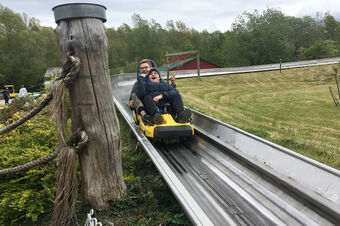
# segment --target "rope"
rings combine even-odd
[[[26,164],[11,168],[0,170],[0,176],[3,175],[17,173],[17,172],[27,170],[33,167],[50,161],[51,160],[52,160],[58,155],[58,151],[56,151],[48,155],[37,160],[31,161],[33,162],[26,163]]]
[[[17,173],[21,171],[27,170],[34,167],[48,162],[52,160],[56,157],[57,157],[59,153],[59,149],[57,148],[54,152],[37,160],[18,166],[11,168],[0,170],[0,176],[4,175]],[[69,146],[74,145],[73,150],[77,153],[78,153],[86,146],[88,139],[88,137],[85,131],[80,131],[71,137],[69,143],[68,141]],[[78,143],[72,143],[73,140],[80,140],[76,142]]]
[[[77,167],[76,160],[77,162],[75,147],[69,146],[65,141],[67,134],[67,121],[66,112],[67,108],[66,97],[67,87],[72,81],[77,74],[72,65],[64,64],[65,71],[69,71],[68,76],[64,77],[63,80],[59,80],[55,81],[52,87],[54,97],[52,104],[52,110],[56,121],[58,136],[58,143],[56,148],[59,149],[58,160],[57,167],[58,165],[57,176],[56,196],[54,204],[53,220],[52,218],[51,226],[70,225],[74,211],[77,195]]]
[[[22,118],[12,123],[6,127],[0,130],[0,135],[1,135],[10,131],[13,129],[17,128],[20,125],[24,123],[33,117],[38,113],[45,107],[47,106],[52,99],[53,97],[52,93],[49,93],[41,103],[34,108]]]
[[[52,86],[56,87],[59,80],[63,82],[65,88],[69,88],[68,87],[77,75],[77,74],[79,70],[80,62],[79,58],[72,56],[67,56],[67,60],[64,64],[63,66],[63,70],[60,76],[52,82]],[[24,123],[33,117],[38,113],[45,107],[46,107],[53,98],[55,91],[52,87],[51,91],[43,101],[23,117],[20,119],[12,123],[6,127],[0,130],[0,135],[1,135],[10,131],[16,128],[20,125]]]
[[[51,226],[70,225],[72,217],[74,212],[77,195],[78,182],[77,181],[77,153],[86,145],[88,138],[87,134],[79,128],[70,139],[67,143],[65,140],[67,133],[67,122],[66,111],[67,107],[66,100],[66,93],[69,86],[78,74],[80,66],[80,62],[79,58],[72,56],[74,51],[70,43],[69,43],[65,61],[61,75],[52,82],[51,91],[49,95],[36,107],[21,119],[0,130],[0,135],[5,133],[19,126],[34,116],[39,112],[52,100],[52,107],[53,117],[55,118],[57,127],[58,141],[54,152],[42,158],[23,165],[8,169],[0,170],[0,175],[19,172],[47,162],[58,156],[57,167],[58,165],[56,196],[54,203],[53,217],[52,219]]]
[[[86,132],[84,131],[80,131],[80,140],[75,147],[75,152],[78,153],[82,150],[83,150],[86,145],[88,141],[88,137]]]
[[[51,154],[42,158],[20,166],[0,171],[0,175],[19,172],[49,161],[58,156],[58,160],[56,196],[54,203],[53,220],[52,218],[51,226],[70,225],[72,217],[74,212],[77,195],[77,174],[76,153],[84,147],[88,139],[87,134],[79,129],[74,133],[69,142],[64,141],[67,135],[67,122],[66,111],[67,107],[66,100],[66,95],[67,89],[79,72],[80,64],[79,58],[72,56],[73,50],[72,46],[68,44],[68,51],[66,55],[66,61],[63,66],[62,75],[52,82],[51,91],[49,95],[40,104],[21,119],[0,130],[0,135],[13,129],[22,124],[34,116],[39,112],[52,100],[52,105],[53,117],[55,118],[57,127],[58,141],[54,152]]]
[[[47,96],[42,102],[28,113],[22,118],[12,123],[6,127],[0,130],[0,135],[1,135],[14,129],[25,122],[33,117],[49,104],[50,101],[60,93],[64,93],[57,90],[56,87],[66,89],[71,83],[77,75],[80,67],[80,62],[79,58],[73,56],[67,55],[66,58],[67,59],[63,66],[63,70],[60,76],[52,82],[51,92]],[[59,153],[59,147],[54,152],[46,156],[28,163],[18,166],[11,168],[0,170],[0,176],[3,175],[14,173],[25,170],[29,169],[36,166],[50,161],[56,157]],[[83,130],[82,132],[78,131],[79,132],[70,139],[74,139],[74,136],[82,136],[77,140],[81,143],[76,145],[84,146],[88,139],[86,134]],[[59,136],[65,144],[64,136]],[[61,130],[58,130],[59,135],[60,134]],[[66,128],[62,128],[63,132]],[[74,149],[77,150],[77,148]]]

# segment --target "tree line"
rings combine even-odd
[[[152,58],[159,66],[166,62],[164,58],[165,53],[189,51],[198,49],[202,58],[224,67],[253,65],[277,63],[281,58],[283,62],[340,56],[340,23],[329,13],[319,13],[314,17],[309,16],[299,17],[287,16],[278,9],[269,8],[263,11],[245,12],[237,17],[229,30],[225,32],[217,31],[211,33],[206,30],[200,32],[186,26],[184,22],[168,20],[164,28],[154,20],[149,21],[144,19],[138,14],[132,14],[133,26],[123,24],[117,28],[105,28],[109,43],[109,62],[111,74],[119,73],[122,68],[124,72],[135,72],[138,62],[144,58]],[[23,84],[27,86],[41,84],[47,67],[54,67],[63,65],[53,28],[40,26],[39,21],[33,17],[29,18],[26,14],[19,14],[0,4],[0,86],[7,84],[13,84],[17,86]]]
[[[61,66],[62,62],[55,35],[53,29],[49,27],[43,27],[39,25],[39,21],[34,18],[30,18],[25,14],[20,15],[5,7],[0,4],[0,82],[1,88],[6,84],[14,84],[18,89],[21,84],[28,86],[41,84],[47,67],[54,66]]]

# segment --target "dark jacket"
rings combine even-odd
[[[179,94],[177,90],[177,89],[170,85],[166,82],[161,79],[159,83],[150,82],[146,82],[146,78],[142,77],[143,76],[138,76],[137,81],[138,83],[136,91],[136,95],[140,98],[143,99],[146,95],[150,95],[152,98],[161,94],[163,95],[163,97],[159,102],[157,105],[163,105],[168,101],[169,97],[169,95],[174,95]]]
[[[129,100],[130,102],[132,99],[132,95],[136,93],[137,86],[138,82],[136,81],[134,84],[130,93]],[[148,59],[150,62],[152,67],[155,68],[157,67],[157,65],[153,60],[149,59]],[[138,65],[137,70],[137,78],[139,77],[141,73],[140,66],[141,65]]]
[[[3,92],[3,96],[5,99],[9,97],[9,91],[6,89],[4,89]]]

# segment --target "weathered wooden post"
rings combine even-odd
[[[198,49],[197,51],[197,72],[198,78],[200,81],[200,54]]]
[[[169,66],[168,62],[169,58],[167,55],[168,55],[168,51],[166,51],[166,60],[167,74],[167,83],[169,83],[169,79],[170,75],[169,77],[170,73],[169,70]]]
[[[109,76],[108,53],[108,43],[103,23],[106,21],[105,7],[97,4],[77,3],[60,5],[53,8],[57,27],[55,30],[60,48],[64,58],[68,49],[71,44],[74,51],[74,55],[80,58],[81,65],[78,76],[69,89],[72,113],[72,131],[75,132],[78,128],[82,128],[88,134],[89,140],[86,150],[79,154],[81,170],[81,184],[83,197],[86,203],[90,204],[94,208],[98,210],[102,210],[108,207],[108,200],[114,198],[121,198],[126,192],[126,186],[124,182],[123,177],[120,148],[121,148],[119,125],[113,100],[112,89]]]

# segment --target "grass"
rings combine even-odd
[[[282,73],[274,71],[207,77],[202,77],[200,82],[197,78],[183,79],[177,81],[177,87],[182,95],[185,105],[215,118],[278,144],[323,163],[340,170],[340,108],[334,106],[328,87],[332,86],[334,91],[336,87],[334,78],[333,65],[283,70]]]
[[[128,192],[127,196],[120,200],[110,200],[110,209],[99,212],[95,212],[95,216],[104,225],[110,225],[111,222],[115,225],[191,225],[189,220],[157,170],[147,155],[141,147],[137,146],[137,141],[124,120],[120,114],[118,114],[122,144],[122,159],[124,176],[124,180],[127,186]],[[90,209],[90,207],[82,205],[78,205],[77,210],[77,215],[79,218],[79,223],[85,223],[86,216]]]
[[[110,208],[103,211],[95,211],[92,218],[95,218],[104,225],[191,225],[189,220],[157,170],[143,149],[138,145],[134,135],[120,114],[118,113],[120,128],[120,132],[122,144],[122,158],[124,178],[128,191],[127,196],[119,200],[109,200]],[[79,187],[78,199],[76,205],[76,211],[77,221],[80,225],[84,224],[91,207],[84,204],[81,196]],[[41,226],[50,224],[53,213],[53,205],[38,219],[35,225]]]
[[[230,75],[214,77],[203,77],[200,82],[196,78],[177,80],[177,86],[182,94],[186,105],[206,114],[259,136],[331,166],[340,169],[340,108],[335,107],[328,89],[329,85],[335,87],[332,66],[321,66],[308,68],[284,70],[281,75],[278,71]],[[123,200],[110,200],[110,210],[95,212],[95,217],[105,225],[110,225],[110,221],[116,225],[189,225],[190,222],[152,163],[141,148],[136,148],[137,143],[124,120],[120,118],[122,145],[122,157],[124,176],[128,189],[128,194]],[[90,207],[84,205],[79,194],[76,209],[79,224],[83,224]],[[49,209],[36,225],[48,225],[50,220],[53,209]]]

